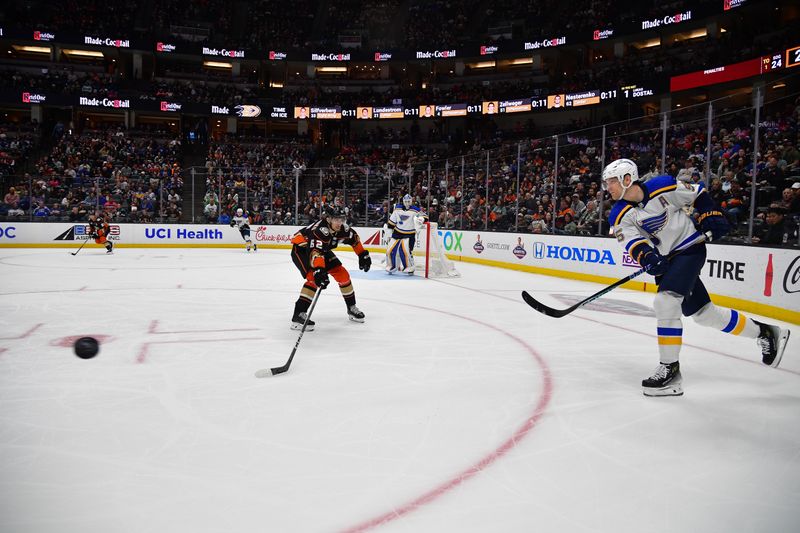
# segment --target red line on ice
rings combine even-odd
[[[228,332],[251,331],[257,330],[259,328],[236,328],[212,330],[203,329],[201,330],[186,330],[164,331],[156,331],[159,324],[159,320],[152,320],[148,329],[148,333],[153,334],[168,334],[191,333],[209,333]]]
[[[4,340],[21,339],[25,338],[31,335],[35,331],[43,325],[43,323],[39,323],[34,326],[25,332],[19,335],[10,337],[0,337],[0,340]]]
[[[418,497],[389,511],[344,530],[347,533],[353,533],[366,531],[401,517],[437,499],[484,470],[511,450],[531,431],[542,418],[551,399],[553,391],[553,384],[550,370],[543,358],[529,345],[524,340],[493,325],[471,318],[438,309],[408,304],[393,302],[395,304],[436,312],[465,320],[490,328],[522,345],[535,360],[542,372],[542,389],[537,403],[531,414],[513,434],[497,448],[464,470]]]
[[[248,338],[226,339],[190,339],[166,341],[150,341],[143,343],[137,356],[136,363],[144,363],[145,359],[147,356],[150,345],[159,344],[207,343],[216,342],[226,342],[252,340],[262,340],[265,338],[260,337],[256,338]]]

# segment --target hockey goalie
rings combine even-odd
[[[407,193],[402,199],[402,203],[397,204],[388,219],[387,230],[391,230],[391,237],[387,245],[386,258],[386,271],[390,273],[401,272],[413,274],[415,269],[413,253],[417,234],[424,226],[428,219],[418,206],[413,205],[413,198]]]

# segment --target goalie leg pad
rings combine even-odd
[[[408,239],[391,239],[387,248],[387,261],[386,270],[390,272],[397,271],[404,271],[411,265],[410,256],[407,246],[408,246]]]

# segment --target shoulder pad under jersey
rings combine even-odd
[[[647,181],[644,185],[648,193],[648,198],[652,198],[664,193],[674,191],[677,186],[677,180],[673,177],[669,175],[660,175],[662,176],[657,176]]]
[[[618,200],[613,206],[609,214],[609,224],[612,226],[616,226],[622,218],[622,217],[630,208],[635,207],[633,203],[626,200]]]

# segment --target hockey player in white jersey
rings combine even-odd
[[[233,227],[238,227],[241,235],[246,244],[247,252],[250,252],[251,246],[252,246],[254,252],[257,251],[257,245],[252,243],[250,236],[250,221],[249,214],[244,212],[243,208],[238,208],[235,213],[234,217],[231,219],[230,226]]]
[[[413,205],[413,198],[407,193],[400,203],[396,205],[387,222],[387,229],[391,230],[392,234],[387,246],[386,259],[386,270],[390,274],[396,271],[413,274],[414,268],[413,252],[416,240],[416,236],[428,219],[418,206]]]
[[[658,288],[654,301],[660,362],[653,375],[641,381],[645,396],[683,395],[682,380],[678,359],[682,341],[681,315],[690,316],[699,325],[715,328],[727,333],[756,339],[762,353],[762,362],[772,367],[779,366],[791,331],[753,320],[735,310],[719,308],[712,303],[705,287],[699,277],[706,258],[704,234],[710,232],[713,240],[724,236],[729,230],[727,221],[714,205],[702,182],[695,184],[680,182],[668,175],[654,177],[645,183],[639,182],[636,164],[627,159],[619,159],[608,165],[602,173],[603,185],[616,202],[609,215],[609,222],[617,239],[629,254],[655,277]],[[700,231],[696,230],[693,221],[684,211],[683,207],[694,208],[699,212]]]

